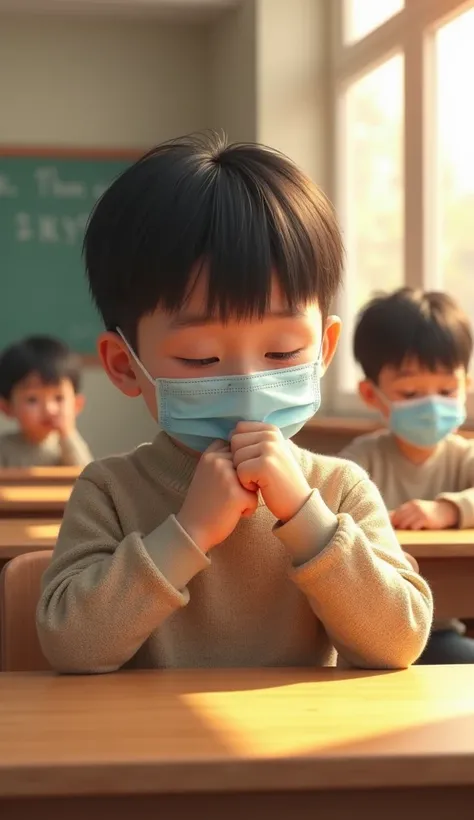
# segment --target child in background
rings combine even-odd
[[[9,347],[0,355],[0,409],[7,416],[17,422],[19,428],[18,432],[5,434],[0,437],[0,467],[69,466],[84,466],[93,459],[88,448],[76,429],[76,417],[82,410],[85,398],[80,392],[80,368],[78,360],[61,341],[43,336],[29,337]]]
[[[474,527],[474,445],[456,432],[465,420],[466,395],[469,379],[468,372],[473,343],[469,319],[449,295],[437,292],[425,293],[406,288],[374,299],[361,311],[354,337],[354,355],[365,375],[359,386],[359,394],[367,406],[380,412],[387,422],[389,429],[355,439],[340,455],[364,468],[378,487],[390,512],[392,524],[397,529],[441,529]],[[474,663],[474,641],[464,635],[464,626],[456,620],[446,623],[437,623],[420,663],[428,664]]]
[[[51,564],[44,577],[36,623],[44,652],[54,668],[66,672],[109,672],[124,667],[234,667],[335,665],[337,649],[343,663],[364,667],[396,668],[410,665],[422,652],[431,627],[432,601],[429,589],[402,553],[377,489],[356,465],[304,452],[288,441],[320,407],[320,380],[336,348],[340,323],[327,312],[341,279],[342,247],[334,212],[321,192],[284,155],[255,144],[227,146],[217,138],[193,137],[162,145],[148,154],[116,180],[96,207],[85,237],[85,257],[91,291],[108,330],[99,339],[100,358],[111,381],[125,396],[141,396],[164,432],[129,454],[90,464],[74,487]]]

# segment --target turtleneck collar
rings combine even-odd
[[[181,495],[185,495],[188,489],[200,458],[201,453],[194,453],[180,448],[165,432],[160,432],[153,441],[150,452],[152,459],[151,467],[154,475],[158,476],[161,485]]]

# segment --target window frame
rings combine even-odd
[[[404,8],[361,39],[347,44],[344,39],[345,0],[331,0],[329,4],[331,33],[331,122],[333,154],[331,160],[330,195],[340,216],[344,231],[350,230],[344,209],[345,162],[344,93],[351,84],[396,54],[402,54],[404,61],[404,120],[403,124],[404,226],[404,261],[405,285],[427,289],[435,289],[441,286],[441,274],[435,240],[428,239],[437,235],[436,195],[437,191],[436,110],[435,32],[442,26],[474,5],[474,0],[405,0]],[[355,316],[343,289],[334,308],[343,320],[344,342],[336,358],[330,380],[327,410],[338,415],[369,415],[367,410],[354,391],[343,387],[344,373],[352,356],[350,341],[353,331]],[[474,420],[474,394],[469,394],[467,410],[469,419]]]

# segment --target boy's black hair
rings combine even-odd
[[[316,298],[324,316],[340,284],[343,253],[341,237],[332,206],[320,190],[285,156],[260,144],[226,144],[225,138],[213,133],[186,137],[160,145],[124,172],[108,189],[97,204],[89,222],[84,241],[85,262],[92,296],[108,330],[120,328],[134,346],[138,320],[159,306],[172,314],[184,305],[202,265],[208,278],[207,310],[225,321],[230,315],[239,318],[263,315],[268,306],[273,271],[290,308]]]
[[[80,391],[80,364],[79,359],[62,341],[46,336],[32,336],[8,347],[0,354],[0,397],[6,400],[10,399],[13,389],[24,379],[31,374],[36,373],[44,383],[50,385],[58,384],[64,379],[70,380],[76,393]]]
[[[432,371],[440,365],[452,370],[462,365],[468,371],[473,345],[473,335],[468,317],[448,294],[441,292],[424,292],[408,288],[402,288],[390,294],[376,297],[360,312],[355,332],[353,349],[356,361],[360,364],[366,377],[377,385],[381,369],[385,366],[399,367],[406,358],[411,357]]]

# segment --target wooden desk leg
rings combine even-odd
[[[474,618],[474,580],[473,576],[474,562],[472,558],[460,558],[452,557],[448,559],[436,558],[419,558],[420,573],[426,578],[433,592],[435,604],[435,618],[442,619],[455,617],[460,618]]]
[[[396,820],[427,816],[431,820],[471,820],[473,811],[474,787],[449,788],[348,790],[321,792],[268,793],[169,795],[142,797],[80,798],[0,801],[0,817],[4,820],[82,820],[103,820],[108,817],[117,820],[209,820],[266,820],[313,820],[324,817],[334,820],[348,820],[353,817],[371,820]]]

